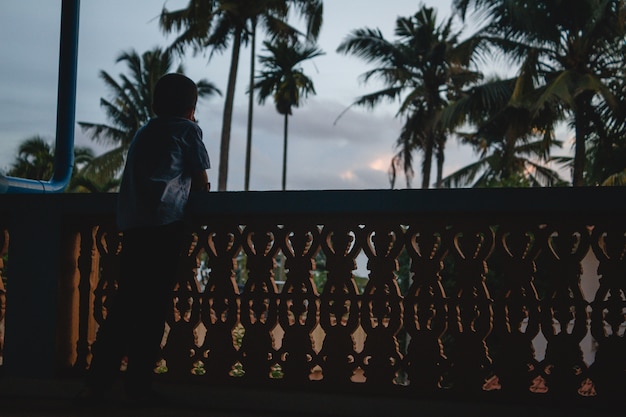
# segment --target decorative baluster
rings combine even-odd
[[[247,380],[265,381],[269,378],[272,364],[277,361],[273,345],[272,332],[277,322],[277,289],[274,279],[275,257],[280,247],[277,243],[276,231],[272,232],[271,227],[267,225],[248,225],[243,232],[243,248],[247,258],[248,277],[241,298],[241,305],[240,320],[244,330],[240,354],[243,366],[244,376]]]
[[[402,299],[395,275],[398,269],[397,259],[403,247],[403,233],[399,226],[386,229],[381,224],[374,232],[366,228],[359,231],[365,253],[368,257],[369,281],[365,288],[362,298],[361,313],[361,323],[366,335],[362,356],[364,374],[367,383],[385,387],[393,384],[400,368],[401,355],[399,351],[396,336],[402,325]]]
[[[494,327],[493,332],[499,343],[494,369],[495,374],[489,386],[484,389],[501,389],[505,392],[520,395],[528,393],[534,379],[539,373],[533,345],[533,340],[539,332],[540,318],[539,299],[533,282],[536,269],[535,261],[545,242],[545,230],[532,225],[518,224],[499,224],[497,233],[498,253],[502,287],[495,301]]]
[[[240,229],[236,226],[211,224],[207,229],[197,229],[199,250],[204,249],[207,254],[207,265],[210,270],[209,277],[202,296],[202,321],[206,329],[206,336],[200,351],[205,359],[206,377],[214,381],[220,381],[228,378],[237,360],[237,352],[233,343],[233,330],[237,322],[238,304],[237,306],[238,291],[235,279],[236,257],[240,250]]]
[[[99,279],[93,291],[94,303],[93,312],[93,316],[98,327],[104,322],[109,307],[112,303],[117,291],[118,280],[120,271],[120,253],[122,246],[122,234],[110,224],[108,225],[101,225],[96,232],[95,243],[100,258],[99,267]],[[121,368],[125,368],[125,364],[121,363]]]
[[[586,377],[587,366],[584,362],[580,343],[587,333],[587,303],[584,298],[580,286],[580,279],[582,272],[581,262],[589,250],[589,232],[586,226],[566,225],[560,224],[549,227],[547,233],[548,238],[547,253],[550,264],[550,285],[542,302],[542,332],[548,343],[541,367],[548,391],[557,396],[574,396]]]
[[[188,238],[185,243],[186,250],[181,255],[177,280],[172,296],[172,305],[166,317],[166,322],[169,329],[165,345],[163,346],[162,353],[167,369],[168,376],[176,378],[186,377],[193,373],[194,369],[204,369],[193,365],[203,359],[197,346],[196,341],[195,329],[200,321],[200,302],[199,287],[197,279],[198,255],[200,248],[197,244],[198,240],[197,235],[189,234]]]
[[[591,332],[598,345],[594,362],[590,368],[590,380],[586,383],[591,390],[579,390],[579,394],[586,395],[595,395],[596,391],[605,398],[616,399],[622,399],[624,386],[626,379],[626,336],[624,331],[626,323],[626,232],[623,223],[615,222],[596,224],[592,234],[591,243],[594,253],[599,261],[598,273],[601,277],[600,286],[596,293],[592,303],[591,324]]]
[[[356,370],[356,358],[355,345],[352,335],[359,326],[359,314],[358,291],[352,271],[357,269],[355,258],[361,249],[360,245],[354,243],[353,229],[345,226],[333,225],[326,225],[323,230],[321,240],[323,249],[326,257],[327,279],[320,300],[320,324],[325,333],[323,345],[319,353],[322,362],[323,380],[327,385],[349,384]]]
[[[76,342],[78,338],[78,314],[74,314],[78,311],[79,300],[77,288],[80,281],[77,271],[77,262],[80,244],[80,239],[77,225],[73,222],[67,222],[63,227],[59,243],[60,265],[59,269],[57,315],[60,324],[57,328],[56,359],[60,370],[71,370],[76,360]]]
[[[485,341],[491,330],[493,316],[490,295],[485,284],[485,278],[487,271],[487,260],[494,248],[494,234],[488,225],[465,225],[461,228],[452,228],[451,233],[455,258],[455,275],[456,281],[450,294],[448,334],[453,337],[453,345],[448,355],[451,363],[450,373],[452,386],[460,392],[476,392],[482,390],[490,372],[491,361]]]
[[[299,224],[286,226],[284,237],[281,241],[285,258],[286,280],[280,296],[279,313],[279,321],[284,333],[281,349],[281,359],[285,380],[299,383],[308,382],[316,358],[311,335],[317,323],[318,294],[314,284],[312,272],[315,268],[314,258],[319,249],[319,232],[318,227]]]
[[[447,365],[447,359],[443,352],[441,338],[447,327],[447,318],[446,295],[441,283],[441,272],[443,268],[443,259],[447,253],[447,249],[445,245],[445,232],[433,226],[421,225],[410,227],[405,234],[406,246],[411,262],[412,282],[404,299],[404,327],[410,336],[410,340],[404,362],[410,383],[410,389],[416,392],[434,391],[441,387],[442,377]]]
[[[99,282],[99,267],[101,260],[101,256],[99,248],[95,243],[96,232],[102,228],[107,228],[113,233],[113,225],[103,226],[83,225],[80,229],[80,244],[79,253],[77,261],[77,267],[79,275],[78,290],[79,294],[78,317],[78,339],[76,345],[76,352],[77,356],[74,366],[75,370],[82,371],[87,369],[90,361],[90,345],[95,339],[97,325],[92,309],[94,305],[94,294],[92,290],[98,286]]]
[[[110,304],[117,291],[117,281],[119,277],[120,269],[120,260],[119,255],[121,250],[122,240],[122,234],[111,226],[107,227],[101,224],[96,233],[95,242],[100,259],[99,266],[100,275],[97,285],[94,290],[94,310],[93,315],[98,325],[101,325],[106,317],[106,313]]]
[[[3,272],[5,267],[3,259],[4,255],[6,254],[8,249],[9,237],[7,229],[0,225],[0,365],[2,365],[4,348],[4,321],[6,310],[6,290],[4,284]]]
[[[84,225],[79,231],[80,243],[78,258],[76,262],[79,277],[78,282],[78,339],[76,342],[76,360],[74,363],[74,368],[79,371],[83,371],[89,367],[90,345],[95,340],[96,334],[96,324],[92,309],[94,302],[93,288],[97,288],[99,280],[100,260],[100,254],[98,249],[95,244],[95,236],[98,229],[103,226]]]

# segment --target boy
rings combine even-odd
[[[167,309],[176,280],[177,265],[184,235],[185,207],[191,190],[209,191],[210,187],[206,171],[210,166],[208,154],[202,140],[202,133],[194,118],[198,92],[196,84],[184,75],[171,73],[159,79],[155,86],[152,107],[157,116],[138,130],[130,145],[118,197],[117,218],[118,227],[123,232],[118,288],[104,322],[99,329],[92,351],[93,355],[85,388],[79,395],[79,400],[97,399],[110,389],[119,371],[122,356],[128,355],[128,364],[124,384],[125,395],[130,399],[139,401],[155,399],[150,384],[159,353]]]

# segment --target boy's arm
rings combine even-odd
[[[191,187],[192,191],[197,191],[206,192],[210,191],[210,184],[208,180],[208,176],[206,170],[200,170],[192,172],[192,185]]]

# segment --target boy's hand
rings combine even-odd
[[[210,190],[210,182],[208,181],[208,177],[206,171],[202,170],[203,171],[198,171],[193,173],[192,178],[192,191],[209,192]]]

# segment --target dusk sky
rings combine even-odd
[[[324,23],[318,45],[326,54],[302,65],[305,73],[313,79],[317,94],[309,97],[290,117],[287,189],[389,189],[388,169],[402,121],[394,117],[397,105],[389,104],[372,111],[352,107],[336,124],[335,119],[358,97],[381,87],[374,83],[363,84],[358,77],[372,67],[356,57],[336,54],[336,48],[351,30],[364,27],[379,28],[388,40],[394,39],[393,31],[396,17],[413,15],[422,4],[436,7],[439,22],[451,16],[450,0],[388,0],[384,2],[365,0],[330,0],[324,2]],[[0,171],[7,170],[15,157],[19,142],[38,134],[53,142],[55,131],[60,0],[2,0],[0,7],[0,92]],[[158,46],[168,46],[174,37],[164,35],[159,29],[158,18],[163,6],[172,11],[185,7],[189,0],[82,0],[81,7],[76,121],[107,122],[99,103],[101,97],[108,98],[108,92],[98,74],[103,69],[119,81],[119,74],[127,73],[126,65],[114,63],[120,52],[133,49],[139,54]],[[270,98],[263,107],[255,103],[250,189],[255,190],[276,190],[281,188],[283,123]],[[249,65],[248,48],[242,50],[239,68],[231,140],[228,191],[243,190]],[[213,165],[209,173],[210,179],[216,186],[219,157],[219,143],[224,96],[200,101],[196,112]],[[203,78],[212,82],[225,93],[230,54],[230,50],[209,60],[207,56],[187,57],[184,62],[186,74],[196,81]],[[448,141],[444,176],[472,161],[472,152],[452,138]],[[99,154],[104,148],[92,141],[76,127],[76,144],[91,147]],[[404,177],[400,177],[395,187],[405,187]],[[422,182],[418,173],[413,182],[415,188]],[[256,52],[264,53],[260,40]],[[419,173],[419,155],[414,164]]]

